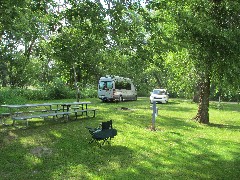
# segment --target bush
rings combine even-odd
[[[46,91],[41,89],[32,90],[30,89],[26,89],[22,95],[28,100],[46,100],[48,99],[48,95]]]
[[[56,82],[49,85],[49,86],[44,89],[24,89],[14,88],[16,89],[8,88],[4,88],[0,89],[0,104],[24,104],[28,102],[26,101],[46,100],[61,99],[72,99],[76,98],[76,90],[71,88],[60,82]],[[89,87],[81,90],[80,93],[81,98],[96,98],[97,96],[97,89],[94,87]]]
[[[15,89],[5,88],[0,90],[0,104],[23,104],[27,102],[27,99],[21,94],[23,94],[22,89]]]
[[[81,98],[97,98],[97,89],[93,87],[87,87],[89,88],[85,88],[80,91]]]
[[[70,87],[67,86],[64,82],[59,79],[55,79],[53,82],[48,85],[45,89],[46,89],[46,93],[48,97],[48,99],[60,99],[73,98],[72,95],[71,91],[72,91]]]

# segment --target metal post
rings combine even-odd
[[[152,130],[156,131],[155,130],[155,119],[157,115],[157,112],[156,101],[153,101],[152,110],[153,108],[152,119]]]

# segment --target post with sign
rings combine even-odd
[[[152,129],[151,130],[155,131],[156,129],[155,128],[155,124],[156,118],[158,114],[158,110],[156,105],[156,101],[153,101],[152,108],[153,111],[152,116]]]

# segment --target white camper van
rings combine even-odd
[[[132,79],[116,76],[111,76],[107,75],[106,77],[101,77],[99,81],[98,88],[98,97],[103,101],[116,101],[133,100],[137,100],[137,92],[131,80]]]

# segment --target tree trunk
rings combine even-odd
[[[4,34],[4,30],[2,30],[0,36],[0,44],[2,41],[2,37]]]
[[[195,103],[199,103],[199,98],[200,86],[198,82],[195,87],[192,101]]]
[[[162,85],[160,79],[159,80],[158,75],[159,74],[155,73],[153,74],[157,82],[159,88],[162,88]]]
[[[195,119],[201,123],[206,124],[210,123],[209,122],[209,105],[210,87],[210,77],[207,75],[203,80],[203,81],[204,82],[200,83],[199,100],[198,112],[195,118],[193,119]]]
[[[76,101],[79,102],[80,100],[80,92],[77,82],[77,76],[76,72],[75,65],[73,65],[74,77],[74,83],[76,90]]]
[[[25,56],[27,59],[28,61],[30,58],[30,54],[31,56],[32,51],[35,41],[35,39],[33,39],[30,43],[29,47],[25,47]]]
[[[7,73],[8,75],[7,70],[8,69],[6,63],[4,62],[3,61],[0,65],[1,79],[2,83],[2,87],[6,87],[7,85]]]

